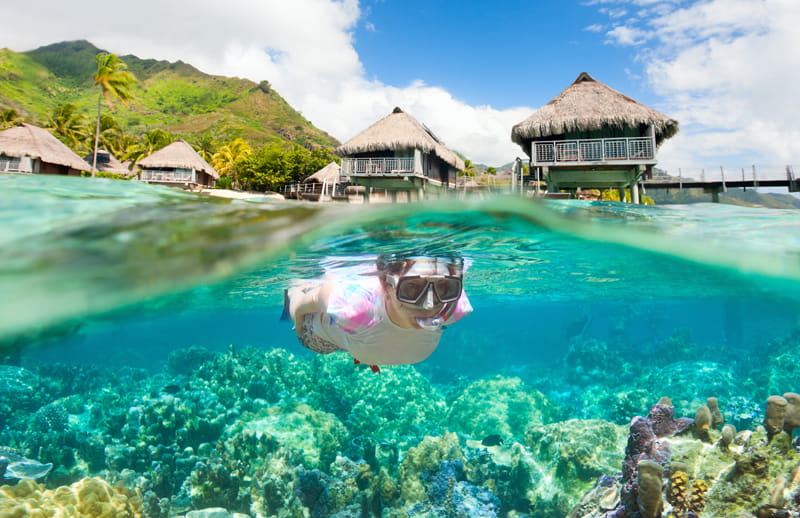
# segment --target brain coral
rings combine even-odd
[[[60,516],[77,516],[117,518],[141,518],[141,499],[123,488],[111,486],[101,478],[85,478],[69,486],[63,486],[53,490],[47,490],[41,485],[29,480],[22,480],[15,486],[0,486],[0,516],[20,518],[27,517]]]
[[[474,438],[482,438],[489,435],[497,434],[504,438],[512,436],[521,437],[528,426],[554,420],[557,412],[555,406],[541,393],[526,386],[520,378],[499,376],[478,380],[467,387],[451,406],[448,415],[448,424],[450,429]]]

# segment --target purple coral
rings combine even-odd
[[[674,408],[670,405],[659,403],[652,407],[647,417],[636,416],[632,419],[623,464],[623,485],[621,493],[621,506],[614,510],[606,513],[605,518],[624,518],[628,516],[634,516],[638,510],[638,463],[643,460],[652,461],[663,466],[670,458],[671,452],[668,443],[659,439],[686,431],[691,425],[694,419],[686,418],[674,419]]]
[[[658,403],[652,407],[646,419],[651,423],[653,431],[657,437],[668,437],[686,431],[693,423],[693,419],[689,418],[680,418],[676,420],[674,417],[674,406]]]

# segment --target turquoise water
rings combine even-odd
[[[485,380],[505,380],[523,394],[542,394],[549,410],[538,409],[539,425],[596,418],[624,427],[664,395],[672,398],[677,415],[690,415],[710,396],[719,397],[721,409],[739,429],[754,429],[763,419],[763,403],[768,395],[799,390],[795,359],[800,303],[800,212],[716,205],[646,207],[603,202],[561,201],[539,202],[513,197],[432,200],[419,204],[353,205],[233,201],[134,183],[74,178],[0,176],[0,356],[5,364],[1,445],[55,468],[43,481],[52,488],[93,474],[137,484],[157,495],[160,507],[150,501],[150,516],[219,505],[233,511],[267,515],[269,506],[238,485],[239,496],[190,497],[204,478],[191,470],[195,462],[208,462],[218,441],[228,440],[245,419],[300,400],[344,423],[340,445],[352,444],[365,428],[375,440],[396,445],[401,460],[424,436],[456,431],[462,443],[498,434],[508,443],[533,433],[507,404],[494,422],[470,425],[455,412],[470,390]],[[314,278],[327,270],[364,267],[378,254],[403,251],[421,254],[460,252],[471,264],[464,282],[475,313],[447,330],[434,356],[414,367],[387,367],[379,377],[339,358],[314,356],[299,345],[289,324],[280,320],[284,289],[291,278]],[[182,426],[147,436],[129,415],[165,399],[163,389],[179,398],[190,387],[228,408],[218,430],[195,442],[180,440]],[[426,402],[436,399],[436,413],[413,419],[377,396],[413,378]],[[268,397],[247,397],[258,377],[271,388],[277,374],[255,360],[246,363],[239,354],[288,358],[285,369],[300,372],[297,391],[284,387]],[[52,450],[30,442],[30,431],[55,432],[30,423],[53,403],[65,408],[70,436]],[[557,516],[578,502],[574,493],[533,511],[524,504],[506,502],[496,487],[495,515]],[[137,446],[171,450],[170,484],[159,486],[155,472],[169,464],[155,452],[138,459]],[[386,501],[376,513],[409,512],[398,500]],[[510,397],[508,392],[490,383],[483,399]],[[177,447],[192,459],[192,466],[176,467]],[[341,402],[357,379],[359,401]],[[129,462],[115,461],[114,452],[132,447]],[[245,387],[236,369],[254,369]],[[321,461],[313,465],[332,480],[334,473]],[[115,421],[102,405],[122,407]],[[330,502],[321,515],[345,512]],[[103,443],[93,461],[85,448]],[[439,506],[429,491],[426,512]],[[394,399],[410,405],[416,397],[405,394]],[[258,480],[256,467],[239,478]],[[458,516],[458,511],[439,509],[438,515]],[[338,394],[338,403],[326,399],[327,390]],[[227,401],[213,383],[226,385]],[[77,450],[66,463],[58,454]],[[89,407],[104,417],[86,418]],[[356,412],[367,401],[373,410]]]

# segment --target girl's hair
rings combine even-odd
[[[405,257],[401,257],[394,254],[383,254],[376,259],[378,273],[382,276],[389,275],[405,275],[413,266],[416,262],[424,260],[431,261],[439,261],[446,263],[451,273],[462,274],[464,261],[461,257],[450,256],[446,257],[427,257],[423,256]]]

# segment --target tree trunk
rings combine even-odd
[[[93,156],[91,176],[94,178],[96,174],[97,154],[98,146],[99,142],[100,124],[101,109],[102,97],[102,88],[98,97],[97,119],[96,122],[96,131],[95,135]]]

